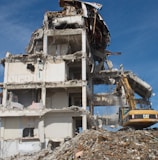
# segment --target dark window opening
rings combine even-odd
[[[56,142],[51,140],[49,140],[48,145],[47,147],[52,150],[56,149],[55,148],[60,146],[60,142]]]
[[[82,97],[81,93],[70,93],[69,96],[69,106],[77,106],[81,107],[82,105]]]
[[[82,127],[82,117],[73,117],[73,134],[74,136],[82,132],[83,128]]]
[[[35,70],[35,66],[34,65],[30,63],[31,64],[27,64],[27,69],[28,69],[32,72],[36,71]]]
[[[81,80],[82,78],[81,65],[81,61],[77,61],[79,62],[75,61],[77,62],[73,63],[75,62],[67,64],[68,66],[68,73],[69,71],[68,76],[68,80],[72,80],[76,79],[77,80]]]
[[[21,104],[25,107],[26,107],[30,106],[33,102],[37,103],[41,103],[41,89],[19,89],[15,90],[8,90],[8,93],[7,100],[11,102],[16,102]]]
[[[34,128],[24,128],[23,131],[23,137],[34,137]]]

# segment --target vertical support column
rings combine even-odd
[[[46,33],[45,34],[45,30],[44,32],[43,45],[43,50],[44,54],[48,54],[48,37]]]
[[[89,101],[90,107],[89,105],[90,109],[90,112],[93,116],[94,112],[94,106],[92,101],[93,99],[92,100],[93,94],[94,91],[92,90],[94,90],[92,77],[90,77],[89,80],[88,85],[89,83],[90,95],[90,103]]]
[[[85,111],[86,110],[87,104],[87,91],[86,89],[87,85],[86,70],[86,56],[87,58],[86,50],[86,31],[84,28],[82,31],[82,107]],[[83,130],[86,130],[87,128],[87,120],[86,115],[83,115],[82,118],[82,126]]]
[[[44,18],[44,26],[47,30],[48,28],[48,18],[47,13],[45,13]]]
[[[6,107],[7,99],[7,89],[5,88],[3,88],[3,94],[2,103],[3,107]],[[5,87],[6,87],[6,86],[5,85]]]
[[[46,88],[44,83],[42,86],[42,94],[41,92],[42,95],[41,96],[42,102],[45,108],[46,108]]]
[[[8,74],[9,62],[8,64],[7,59],[5,63],[4,74],[4,83],[7,83],[8,81]],[[6,55],[9,55],[11,53],[7,52]]]
[[[3,88],[4,86],[3,91],[3,96],[2,103],[3,107],[6,107],[7,97],[7,90],[6,85],[8,81],[8,72],[9,64],[6,60],[5,64],[4,75],[4,84]],[[6,56],[10,54],[8,51],[6,54]]]
[[[39,137],[41,144],[41,149],[45,148],[45,138],[44,134],[45,136],[44,131],[44,120],[42,117],[39,122],[38,128],[39,130]]]
[[[1,123],[0,132],[0,158],[4,158],[4,134],[5,130],[4,125],[4,119],[5,118],[1,119]]]
[[[87,99],[86,84],[87,86],[86,79],[87,81],[86,76],[86,55],[87,57],[86,52],[86,32],[83,28],[82,33],[82,83],[83,81],[82,86],[82,105],[83,109],[87,110],[86,109],[87,103]]]
[[[87,129],[87,115],[82,115],[82,127],[83,131]]]

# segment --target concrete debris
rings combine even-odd
[[[35,154],[19,155],[6,159],[9,160],[30,160],[28,159],[37,160],[75,160],[97,160],[95,159],[101,160],[105,159],[106,160],[158,160],[158,149],[157,151],[158,145],[158,130],[131,130],[112,132],[107,131],[103,130],[95,130],[91,129],[93,130],[87,130],[67,141],[60,144],[60,146],[53,150],[46,149],[39,152]]]
[[[18,109],[22,110],[24,107],[22,104],[15,102],[10,102],[8,105],[9,108],[12,109]]]
[[[30,106],[28,106],[28,109],[42,109],[44,107],[42,103],[35,103],[34,100]]]

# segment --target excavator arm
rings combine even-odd
[[[117,88],[119,88],[123,87],[124,91],[125,91],[126,99],[131,110],[135,109],[136,108],[136,104],[134,96],[134,93],[130,85],[126,76],[127,75],[122,74],[121,77],[120,81],[117,83]]]

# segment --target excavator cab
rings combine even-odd
[[[157,123],[158,121],[158,111],[150,109],[136,109],[130,110],[130,108],[128,107],[120,107],[119,110],[119,124],[124,127],[131,127],[137,129],[141,129],[149,127]]]

